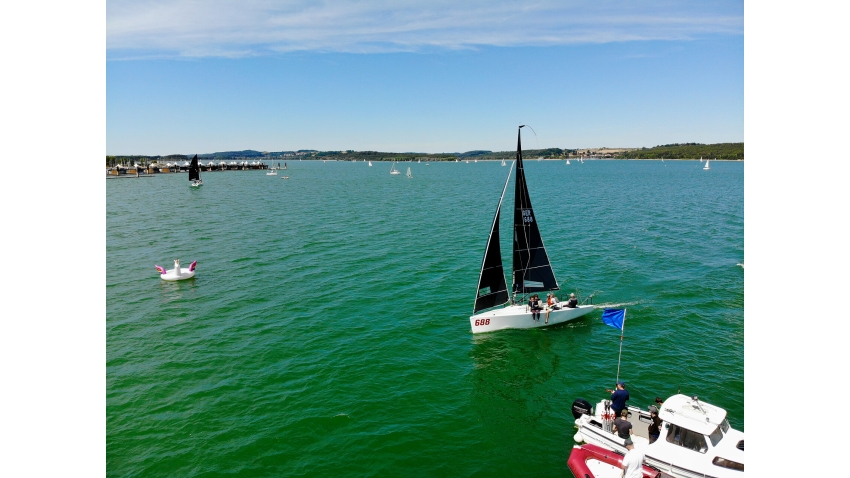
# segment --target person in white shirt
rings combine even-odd
[[[642,478],[643,474],[642,468],[645,455],[645,451],[642,449],[637,449],[632,443],[625,445],[628,451],[622,459],[622,467],[624,471],[623,476],[625,478]]]

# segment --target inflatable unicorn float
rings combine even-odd
[[[179,259],[174,260],[174,269],[168,270],[161,266],[155,265],[156,270],[160,273],[161,280],[174,281],[188,279],[194,277],[197,260],[193,261],[188,268],[181,268]]]

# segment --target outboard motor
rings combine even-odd
[[[592,410],[591,404],[587,401],[583,399],[576,399],[572,405],[572,413],[575,419],[577,419],[582,415],[590,415]]]

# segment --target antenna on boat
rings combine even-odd
[[[697,396],[693,396],[692,398],[702,413],[705,414],[707,413],[700,404],[700,403]]]

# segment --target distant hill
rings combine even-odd
[[[199,159],[223,159],[246,158],[255,158],[264,156],[264,153],[258,151],[252,150],[244,150],[242,151],[234,151],[210,153],[202,154],[198,154]]]
[[[458,153],[456,154],[458,158],[469,158],[483,156],[492,153],[492,151],[486,150],[475,150],[462,153]]]
[[[673,144],[661,145],[651,148],[645,148],[635,149],[623,152],[617,155],[616,158],[621,159],[709,159],[740,160],[744,160],[744,143],[723,143],[713,144],[685,143],[681,144],[677,143]]]

